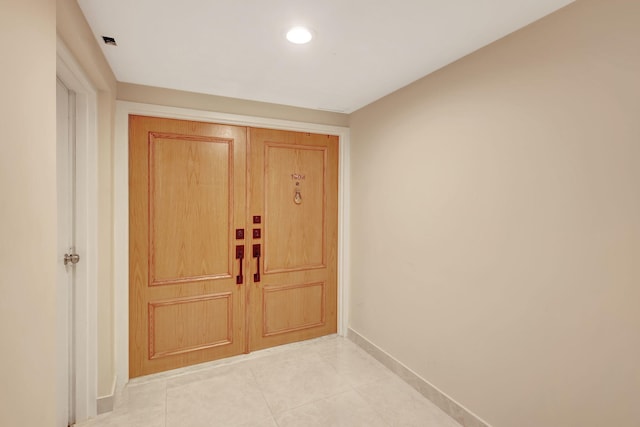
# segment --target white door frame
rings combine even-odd
[[[81,257],[81,261],[77,264],[75,273],[76,285],[73,312],[74,322],[73,326],[75,345],[74,359],[75,363],[75,411],[72,415],[78,423],[96,415],[97,381],[97,193],[97,92],[62,40],[57,38],[57,76],[69,90],[75,92],[76,104],[75,133],[76,141],[76,251]]]
[[[129,258],[128,252],[129,244],[128,167],[128,115],[142,115],[227,124],[337,135],[339,139],[339,172],[338,251],[338,334],[345,336],[348,327],[349,267],[349,237],[347,231],[349,227],[349,155],[350,151],[349,128],[344,127],[231,114],[131,102],[125,101],[117,101],[115,123],[114,172],[114,252],[115,310],[115,328],[116,340],[115,344],[117,388],[121,389],[129,380]]]
[[[74,369],[72,368],[73,330],[71,323],[72,316],[74,281],[76,266],[65,264],[66,255],[75,253],[74,228],[75,204],[74,192],[75,160],[75,94],[66,87],[60,80],[56,78],[56,138],[57,222],[57,236],[56,329],[57,333],[56,344],[56,362],[57,406],[56,427],[66,427],[75,421],[74,395],[75,385]]]

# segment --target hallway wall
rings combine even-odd
[[[493,44],[358,111],[351,115],[352,154],[351,222],[352,255],[351,327],[493,426],[629,426],[640,426],[640,338],[640,83],[640,2],[624,0],[578,0],[573,4]]]
[[[53,426],[55,415],[55,359],[56,319],[55,315],[56,263],[56,90],[55,80],[56,62],[55,3],[49,0],[3,0],[0,16],[0,57],[2,77],[0,81],[0,128],[2,132],[0,159],[0,339],[1,346],[0,381],[0,426]]]

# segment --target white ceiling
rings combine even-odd
[[[77,0],[96,36],[118,81],[310,108],[350,113],[574,1],[572,0],[109,0]],[[294,45],[285,40],[285,32],[294,25],[305,25],[312,29],[315,38],[308,45]],[[102,35],[115,37],[118,47],[103,45]]]

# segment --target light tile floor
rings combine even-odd
[[[461,427],[455,421],[352,342],[336,335],[261,351],[224,360],[132,380],[116,397],[114,411],[76,425],[80,427],[221,427],[388,427],[392,426]]]

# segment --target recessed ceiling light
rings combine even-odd
[[[303,44],[307,43],[312,39],[312,35],[310,31],[303,27],[294,27],[287,32],[286,36],[287,40],[293,43],[298,44]]]

